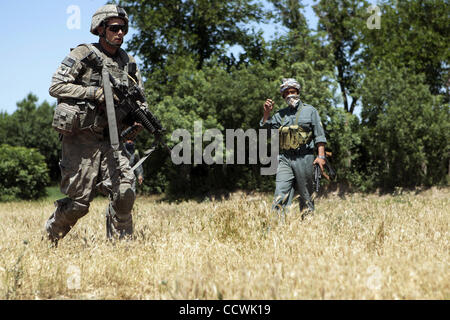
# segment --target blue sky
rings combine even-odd
[[[52,76],[59,64],[73,47],[83,43],[96,42],[99,38],[89,33],[91,17],[98,8],[107,2],[103,0],[43,0],[39,1],[25,0],[7,1],[1,0],[0,8],[4,28],[0,56],[0,111],[5,111],[10,114],[16,110],[16,103],[24,98],[30,92],[36,95],[41,103],[45,100],[52,103],[57,101],[47,93]],[[306,5],[305,14],[309,22],[315,29],[317,20],[311,9],[312,0],[303,1]],[[282,34],[284,29],[265,24],[262,28],[268,40],[277,32]],[[67,24],[76,20],[72,19],[77,12],[68,10],[72,6],[77,6],[80,11],[80,26],[73,25],[74,28],[69,28]],[[129,33],[125,39],[130,39]]]

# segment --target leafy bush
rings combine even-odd
[[[38,97],[30,93],[22,100],[17,103],[17,109],[11,115],[4,113],[0,113],[0,141],[11,146],[20,146],[28,148],[36,148],[44,157],[49,169],[49,175],[52,181],[57,182],[60,178],[60,172],[58,163],[61,149],[58,134],[51,126],[55,105],[51,105],[45,101],[38,105]]]
[[[49,179],[48,170],[44,157],[36,150],[23,147],[13,147],[3,143],[0,147],[0,201],[4,201],[16,199],[36,199],[46,195],[46,191],[45,187],[49,185]]]

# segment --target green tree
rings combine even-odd
[[[0,147],[0,201],[5,201],[17,199],[37,199],[46,195],[46,191],[45,187],[49,184],[48,170],[43,156],[36,150],[23,147],[13,147],[3,143]]]
[[[6,141],[8,134],[8,124],[10,123],[9,118],[10,116],[5,112],[0,112],[0,141],[4,142],[5,141]]]
[[[265,46],[260,33],[252,31],[251,23],[261,21],[264,15],[261,3],[250,1],[203,1],[168,1],[163,3],[154,1],[119,1],[130,14],[133,23],[139,34],[130,41],[129,48],[143,58],[146,92],[151,108],[166,126],[169,138],[173,130],[180,128],[188,129],[192,133],[194,121],[202,120],[204,129],[213,128],[219,129],[248,127],[250,123],[255,127],[259,119],[259,100],[265,97],[261,94],[266,85],[261,79],[261,74],[247,73],[246,68],[254,62],[262,59]],[[151,179],[146,179],[149,188],[154,191],[180,186],[194,190],[203,184],[202,191],[225,179],[208,179],[215,174],[221,175],[224,171],[224,166],[183,166],[184,174],[180,175],[177,171],[181,167],[175,167],[166,159],[156,156],[144,166],[152,171]],[[225,56],[228,48],[235,45],[243,46],[244,52],[238,60]],[[144,135],[137,140],[139,146],[148,146],[152,139]],[[153,170],[148,166],[161,168],[162,174]],[[163,175],[169,178],[170,183],[164,183]],[[251,88],[256,90],[252,92],[247,92]],[[230,187],[234,180],[230,178]],[[236,177],[241,172],[239,167]]]
[[[411,74],[410,69],[400,68],[389,63],[383,63],[368,70],[362,88],[362,98],[363,109],[361,114],[362,120],[361,134],[364,151],[365,174],[367,178],[367,186],[389,189],[398,186],[412,187],[419,185],[428,185],[445,183],[450,150],[448,143],[450,136],[450,120],[449,105],[443,102],[442,98],[431,95],[424,76]]]
[[[12,115],[4,114],[0,117],[0,141],[8,144],[12,146],[22,146],[28,148],[35,148],[44,156],[50,170],[50,177],[55,182],[59,176],[59,168],[58,163],[59,159],[60,145],[57,132],[51,126],[55,106],[50,105],[48,102],[44,101],[41,105],[37,105],[38,98],[34,95],[30,93],[27,97],[17,103],[17,109]]]
[[[220,129],[225,137],[225,129],[241,128],[245,130],[259,127],[259,121],[262,115],[261,108],[267,92],[278,92],[278,74],[258,63],[246,67],[238,68],[234,67],[227,71],[227,66],[216,61],[212,61],[200,70],[186,70],[180,71],[178,85],[175,89],[172,96],[166,96],[163,101],[153,106],[153,110],[165,125],[168,133],[166,137],[169,141],[172,132],[177,129],[187,129],[190,133],[193,140],[193,129],[194,121],[202,121],[204,130],[212,128]],[[170,182],[165,186],[174,191],[180,188],[200,192],[222,188],[232,189],[238,186],[243,187],[257,186],[263,179],[255,174],[259,172],[257,166],[249,169],[243,166],[212,165],[173,166],[170,161],[166,161],[162,170],[166,172]],[[164,189],[157,172],[153,170],[153,179],[148,179],[159,183],[152,190]],[[138,141],[144,145],[149,145],[148,136],[144,135]],[[151,161],[147,164],[149,171],[154,166],[155,162]],[[184,174],[179,174],[181,169]]]
[[[368,16],[366,9],[368,5],[367,1],[347,0],[320,0],[318,4],[314,6],[314,10],[319,18],[319,31],[326,31],[326,36],[325,41],[331,48],[334,58],[334,65],[336,69],[336,76],[339,86],[344,107],[347,112],[352,113],[354,112],[360,97],[358,91],[361,75],[359,66],[361,62],[358,53],[361,48],[361,33],[366,24]]]
[[[139,33],[133,37],[129,43],[129,49],[137,53],[144,60],[144,68],[147,78],[154,79],[155,84],[166,85],[171,82],[179,69],[184,67],[184,59],[191,57],[195,62],[196,69],[201,69],[205,61],[215,55],[223,55],[229,46],[238,45],[255,49],[254,42],[261,39],[260,35],[251,32],[250,23],[261,21],[265,15],[260,3],[254,3],[250,0],[239,1],[199,0],[173,0],[165,1],[145,0],[141,1],[129,0],[122,0],[118,3],[123,6],[132,18],[132,23]],[[170,72],[171,65],[175,72]]]
[[[407,67],[412,73],[425,75],[425,83],[429,86],[431,94],[447,94],[446,100],[449,101],[448,90],[449,81],[450,55],[449,45],[450,41],[450,6],[447,0],[411,1],[402,1],[388,0],[380,4],[381,20],[381,29],[363,29],[365,50],[363,52],[363,57],[366,67],[385,61],[389,61],[394,65]]]
[[[248,25],[252,22],[260,21],[264,15],[259,3],[254,4],[250,1],[176,1],[160,2],[151,0],[142,2],[126,1],[121,2],[129,11],[134,25],[140,30],[138,35],[130,41],[129,48],[140,56],[144,62],[143,73],[146,79],[145,87],[151,104],[160,102],[164,96],[172,95],[178,84],[178,78],[182,70],[200,70],[211,57],[219,57],[214,61],[226,62],[229,67],[234,64],[238,64],[253,57],[261,56],[264,46],[261,34],[254,32]],[[229,59],[225,53],[228,49],[238,44],[244,48],[244,52],[238,61],[233,56]]]
[[[307,21],[301,11],[304,7],[302,1],[296,0],[271,0],[270,2],[273,4],[276,10],[276,14],[274,14],[275,21],[280,22],[287,28],[291,31],[297,30],[298,31],[308,31]]]

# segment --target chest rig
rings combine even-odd
[[[85,87],[103,87],[102,69],[106,68],[110,75],[121,85],[127,87],[133,82],[137,82],[137,67],[135,62],[131,62],[127,53],[123,50],[119,49],[117,58],[114,60],[103,53],[93,44],[81,44],[89,49],[89,53],[81,59],[83,68],[79,75],[75,80],[75,84],[81,85]],[[104,135],[104,130],[108,125],[108,120],[104,111],[104,105],[98,105],[95,101],[65,98],[59,101],[55,113],[53,121],[53,127],[59,132],[66,135],[70,135],[77,131],[90,130],[99,135],[99,137]],[[117,122],[120,122],[126,115],[118,110]]]
[[[114,59],[101,52],[94,44],[83,44],[89,49],[89,53],[81,61],[86,67],[86,71],[81,78],[82,85],[100,87],[104,88],[104,77],[101,72],[106,70],[114,79],[116,83],[123,87],[128,87],[133,82],[137,82],[137,67],[135,62],[131,62],[127,53],[121,49],[118,50],[118,58]],[[86,102],[85,117],[80,116],[80,125],[81,129],[88,128],[97,133],[103,132],[109,122],[104,111],[106,106],[93,106],[91,102]],[[126,116],[119,107],[115,109],[115,115],[118,125]]]
[[[311,142],[313,133],[310,128],[305,128],[299,125],[299,120],[300,114],[304,107],[303,103],[300,100],[294,124],[292,125],[281,126],[279,129],[279,146],[282,151],[291,150],[295,150],[310,142]],[[284,123],[285,117],[282,120],[282,124]]]
[[[137,81],[136,71],[137,73],[137,67],[135,62],[130,62],[130,59],[127,53],[121,49],[118,50],[118,59],[114,59],[101,52],[94,44],[83,44],[79,46],[84,46],[88,48],[90,52],[80,61],[86,66],[85,71],[77,82],[85,86],[90,86],[103,87],[103,82],[101,72],[101,67],[105,66],[110,74],[115,78],[118,83],[125,86],[129,86],[130,77]]]

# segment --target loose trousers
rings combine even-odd
[[[100,139],[90,131],[85,131],[73,136],[64,136],[62,142],[62,155],[60,166],[62,176],[60,190],[68,197],[55,201],[56,209],[46,223],[45,229],[51,240],[58,240],[64,237],[76,223],[82,217],[88,213],[90,203],[93,199],[97,190],[109,196],[110,203],[106,211],[107,237],[117,236],[121,238],[125,236],[131,236],[133,231],[131,211],[135,200],[135,194],[132,188],[135,178],[134,174],[131,170],[128,159],[122,145],[121,146],[116,159],[108,139]]]
[[[284,212],[286,207],[291,206],[294,195],[296,189],[299,194],[299,203],[300,211],[306,209],[309,211],[314,211],[314,203],[311,197],[313,193],[313,166],[314,156],[313,154],[291,155],[280,154],[276,177],[276,187],[272,209],[285,213]]]

